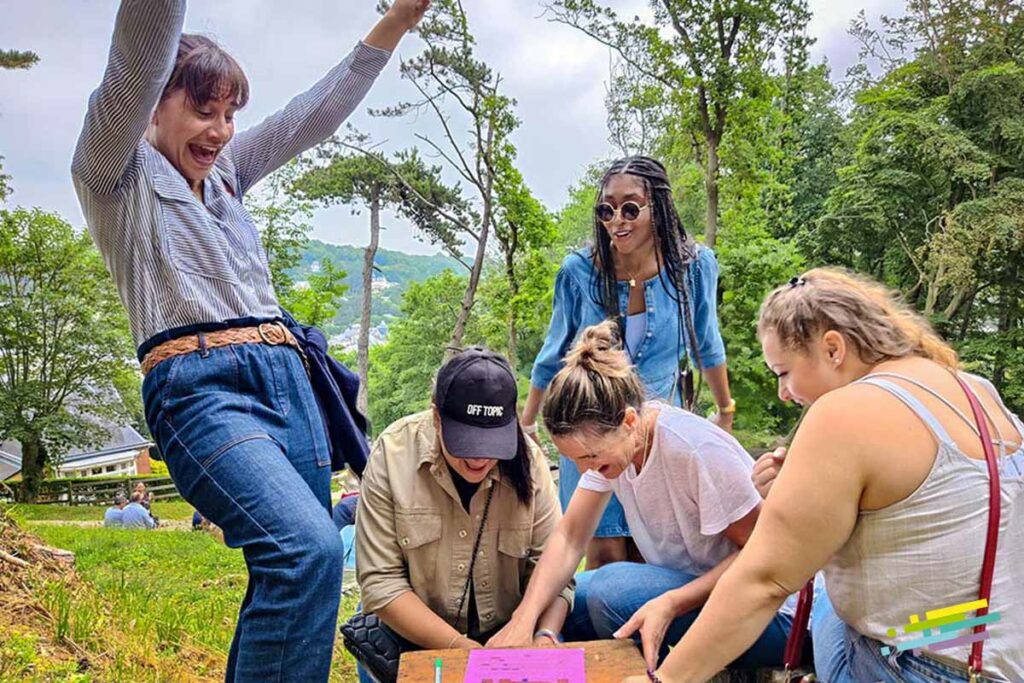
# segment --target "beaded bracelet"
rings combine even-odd
[[[651,683],[662,683],[661,679],[657,675],[654,670],[648,669],[647,674],[648,678]]]

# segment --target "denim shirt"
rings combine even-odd
[[[534,363],[530,382],[537,388],[546,389],[563,363],[563,359],[583,329],[606,319],[607,314],[602,303],[596,299],[595,283],[598,274],[593,265],[591,248],[587,247],[568,255],[564,260],[555,280],[552,318],[544,344]],[[683,350],[687,350],[696,366],[696,357],[680,330],[678,305],[666,287],[670,285],[667,272],[663,269],[660,274],[642,283],[646,314],[646,329],[643,342],[632,353],[633,362],[651,397],[678,402],[675,389]],[[710,248],[699,246],[697,258],[691,264],[688,272],[694,328],[702,369],[718,367],[726,361],[725,350],[718,323],[716,305],[718,266],[714,253]],[[618,282],[619,310],[624,315],[628,309],[629,287],[628,282]]]

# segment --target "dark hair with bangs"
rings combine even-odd
[[[242,108],[247,104],[249,96],[249,83],[238,62],[211,39],[197,34],[182,34],[179,39],[178,51],[172,72],[161,96],[161,102],[177,89],[183,89],[187,100],[192,107],[201,107],[212,100],[230,99],[236,108]]]

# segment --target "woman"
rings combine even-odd
[[[725,353],[716,315],[718,266],[712,250],[695,244],[682,226],[673,202],[667,171],[657,160],[637,155],[614,162],[602,178],[595,207],[594,244],[567,256],[556,278],[552,319],[544,345],[534,363],[529,394],[523,413],[524,429],[536,439],[536,419],[548,387],[580,330],[609,318],[619,323],[621,336],[649,396],[683,406],[680,372],[688,354],[707,380],[719,410],[715,422],[730,432],[736,406],[730,396]],[[594,569],[604,564],[626,559],[629,530],[620,502],[613,496],[587,550],[587,568]],[[581,474],[564,455],[560,460],[559,492],[563,511],[569,503]]]
[[[517,389],[513,372],[504,357],[475,347],[453,357],[439,370],[431,410],[400,419],[380,435],[365,470],[356,520],[357,574],[365,612],[372,612],[416,649],[477,648],[506,623],[519,603],[540,554],[560,518],[555,487],[542,451],[522,434],[516,415]],[[561,626],[572,600],[570,575],[539,610],[538,629],[529,639],[551,644]]]
[[[527,643],[540,611],[574,572],[613,492],[619,495],[638,548],[647,564],[620,562],[577,576],[576,602],[565,632],[569,639],[627,637],[639,631],[647,664],[653,668],[693,621],[716,582],[746,542],[759,514],[761,499],[751,482],[751,459],[734,438],[710,422],[664,402],[645,402],[645,389],[624,351],[618,348],[615,324],[608,321],[587,329],[553,381],[544,405],[544,422],[556,446],[584,472],[566,512],[547,545],[525,597],[508,626],[488,646],[507,646]],[[763,628],[757,643],[745,653],[737,653],[736,667],[761,667],[780,663],[791,620],[790,614],[777,614]]]
[[[811,618],[817,676],[827,682],[895,680],[913,683],[965,681],[968,645],[883,655],[881,648],[899,643],[888,632],[925,611],[977,600],[990,504],[988,469],[965,391],[957,381],[958,357],[920,317],[877,283],[836,269],[815,269],[770,294],[763,305],[758,328],[767,365],[779,377],[779,398],[810,406],[766,500],[764,513],[741,556],[722,578],[699,619],[656,674],[663,682],[705,681],[753,640],[785,596],[823,566],[828,597],[816,600]],[[1021,422],[1006,409],[993,386],[985,379],[959,374],[981,404],[998,456],[1002,508],[991,602],[1001,621],[989,626],[982,664],[984,680],[1024,680],[1024,459]]]
[[[146,377],[143,388],[148,424],[179,491],[202,515],[223,529],[228,545],[243,548],[250,579],[228,659],[226,679],[316,681],[328,678],[340,592],[342,547],[330,518],[329,459],[324,427],[294,338],[285,331],[258,233],[240,200],[264,176],[333,133],[363,97],[402,36],[419,21],[430,0],[398,0],[353,52],[315,85],[262,123],[234,136],[234,115],[248,100],[248,81],[236,62],[209,39],[182,33],[185,0],[125,0],[119,9],[107,69],[90,102],[72,164],[73,179],[90,230],[119,289]]]

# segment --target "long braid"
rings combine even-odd
[[[635,156],[621,159],[613,163],[603,176],[595,200],[595,205],[602,201],[604,188],[613,175],[632,175],[643,183],[650,207],[652,224],[655,234],[655,249],[661,283],[677,306],[680,339],[692,351],[699,369],[702,365],[694,324],[689,282],[689,268],[697,256],[697,246],[682,224],[672,200],[671,188],[666,170],[661,163],[649,157]],[[599,276],[593,280],[592,298],[603,306],[607,316],[618,325],[621,337],[625,339],[625,318],[620,310],[613,252],[611,241],[603,225],[595,216],[594,233],[593,264]],[[684,349],[679,348],[681,363],[687,360]],[[669,281],[665,282],[662,271],[666,269]],[[684,397],[684,405],[691,397]]]

